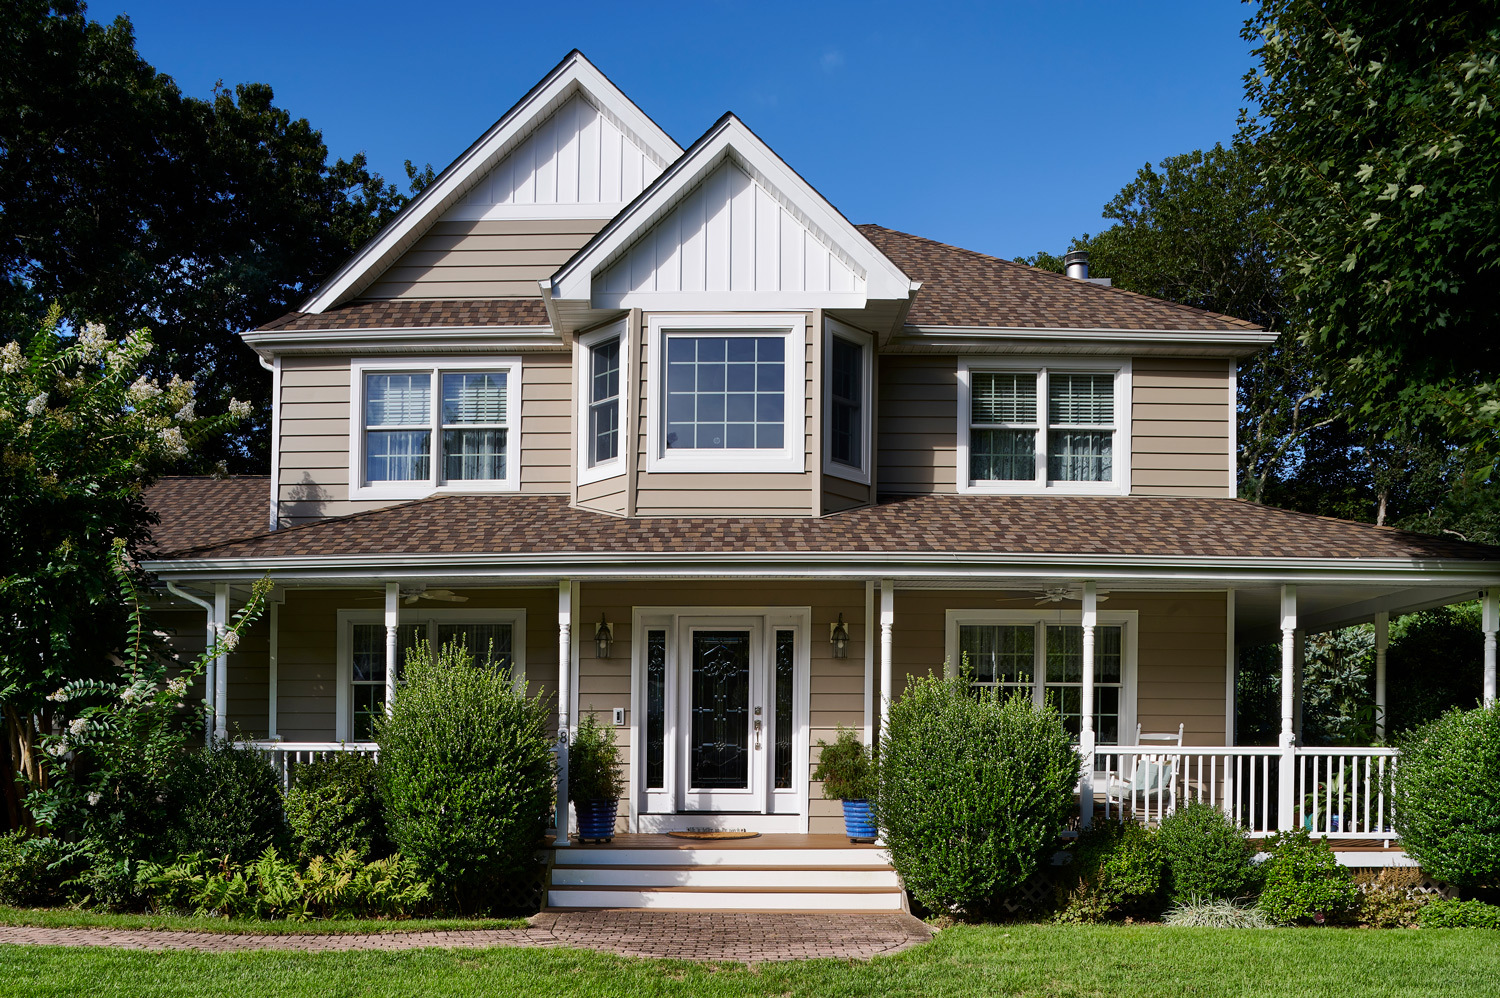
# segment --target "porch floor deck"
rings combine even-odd
[[[617,833],[611,842],[580,844],[575,837],[567,848],[612,849],[752,850],[761,849],[877,849],[882,848],[871,843],[852,843],[846,836],[835,834],[766,833],[754,837],[726,839],[691,839],[672,836],[664,833]],[[564,848],[554,845],[548,845],[551,849]]]

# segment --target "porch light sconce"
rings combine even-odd
[[[612,625],[606,621],[605,615],[601,614],[601,619],[596,628],[594,638],[596,649],[596,658],[601,659],[609,659],[613,641]]]
[[[834,658],[841,659],[846,658],[849,639],[849,632],[841,612],[837,622],[830,625],[830,639]]]

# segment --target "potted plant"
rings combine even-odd
[[[875,816],[871,801],[875,788],[875,764],[868,749],[853,730],[839,726],[834,744],[819,740],[820,757],[812,779],[822,782],[825,797],[842,800],[846,834],[851,841],[873,841],[877,835]]]
[[[579,841],[609,841],[613,838],[619,799],[623,791],[623,783],[616,766],[615,734],[612,727],[600,724],[592,712],[586,712],[576,730],[568,754],[569,798],[573,803],[577,817]]]

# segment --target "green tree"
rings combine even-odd
[[[98,677],[125,639],[125,610],[110,574],[111,547],[117,540],[132,552],[148,539],[152,518],[143,500],[145,485],[206,441],[217,439],[249,414],[250,404],[231,399],[228,414],[198,418],[194,383],[174,377],[164,383],[140,374],[154,345],[145,330],[112,342],[101,327],[86,324],[75,336],[64,333],[55,307],[37,329],[0,347],[0,536],[0,621],[0,702],[6,722],[4,784],[8,819],[12,825],[21,819],[12,773],[44,782],[36,757],[39,733],[50,729],[51,704],[44,698],[67,682]]]
[[[1246,130],[1264,152],[1267,197],[1276,207],[1273,242],[1313,352],[1338,374],[1336,389],[1363,418],[1388,429],[1405,426],[1411,414],[1439,421],[1453,441],[1472,447],[1476,475],[1483,480],[1500,452],[1500,340],[1493,331],[1494,297],[1500,254],[1500,135],[1500,4],[1492,0],[1417,0],[1397,5],[1338,1],[1264,0],[1244,28],[1262,65],[1246,77],[1246,91],[1257,116]]]
[[[41,318],[48,303],[59,302],[68,316],[118,329],[153,328],[159,349],[148,361],[150,374],[195,381],[203,407],[222,411],[232,395],[252,402],[254,417],[238,434],[211,442],[194,458],[201,467],[223,460],[234,471],[263,468],[269,447],[269,380],[235,334],[285,313],[407,202],[405,196],[368,169],[363,155],[330,163],[320,131],[274,104],[271,87],[254,83],[216,89],[210,100],[188,97],[137,54],[132,26],[122,15],[107,26],[87,19],[81,1],[17,0],[0,26],[0,316]],[[413,170],[414,184],[427,178]]]

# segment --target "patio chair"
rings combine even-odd
[[[1132,759],[1130,776],[1124,780],[1112,776],[1104,783],[1104,795],[1108,804],[1118,806],[1122,815],[1128,800],[1132,809],[1164,816],[1175,808],[1175,783],[1180,758],[1174,755],[1164,755],[1143,759],[1136,754]],[[1139,723],[1136,734],[1136,746],[1152,743],[1181,747],[1186,725],[1181,723],[1176,732],[1143,732]]]

